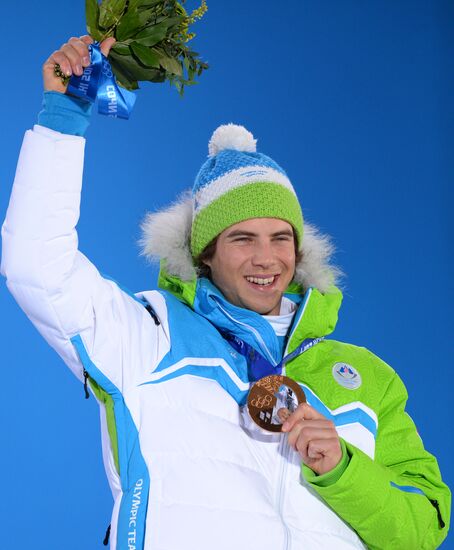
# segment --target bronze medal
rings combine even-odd
[[[247,406],[250,415],[254,422],[263,429],[270,432],[281,432],[283,422],[295,411],[299,404],[306,402],[306,398],[304,392],[297,382],[288,377],[281,375],[271,375],[263,378],[254,383],[248,394]]]

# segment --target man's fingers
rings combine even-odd
[[[79,76],[82,75],[83,71],[82,61],[82,57],[72,44],[68,43],[62,46],[61,49],[62,53],[67,57],[70,62],[73,74],[75,74]]]
[[[100,47],[102,54],[107,57],[109,54],[110,50],[113,46],[117,40],[113,37],[107,37],[102,43],[101,41]]]
[[[45,90],[54,91],[65,93],[67,88],[67,84],[60,76],[55,74],[55,65],[58,64],[62,74],[68,76],[75,75],[80,76],[84,73],[84,68],[89,66],[91,62],[88,46],[94,42],[91,36],[86,35],[78,37],[71,37],[68,42],[62,45],[60,49],[52,53],[43,65],[43,84]],[[101,42],[101,52],[107,57],[112,47],[116,41],[114,37],[110,37]]]
[[[88,49],[88,45],[82,40],[80,38],[72,37],[67,43],[74,48],[79,55],[81,59],[81,65],[85,67],[90,64],[90,58]]]
[[[310,465],[311,461],[318,460],[324,457],[332,455],[336,452],[336,456],[341,453],[340,444],[338,438],[330,438],[328,439],[314,439],[306,442],[304,441],[297,443],[297,450],[306,464]]]
[[[302,420],[288,433],[288,444],[296,450],[298,440],[307,442],[313,440],[324,439],[328,439],[332,437],[334,426],[332,422],[325,420],[318,420],[311,421]]]
[[[84,42],[84,43],[88,45],[93,43],[94,41],[92,37],[88,35],[84,35],[80,37],[80,40]]]
[[[304,463],[317,473],[322,474],[329,471],[337,465],[342,457],[342,451],[339,439],[334,423],[329,420],[306,403],[300,405],[283,425],[282,430],[288,433],[287,439],[290,446],[299,453]]]
[[[58,50],[51,55],[45,63],[43,67],[44,70],[52,71],[53,72],[55,64],[59,64],[62,72],[68,76],[72,75],[72,70],[70,61],[62,51]]]
[[[305,420],[326,419],[323,415],[319,413],[307,403],[301,403],[297,408],[290,416],[285,422],[282,427],[282,432],[288,432],[292,430],[295,425],[301,420]]]
[[[44,64],[44,67],[51,63],[58,63],[64,73],[68,75],[75,74],[80,76],[83,72],[83,67],[90,66],[90,57],[88,47],[89,44],[93,43],[93,39],[89,35],[85,35],[79,38],[75,37],[70,38],[68,42],[62,45],[60,49],[55,51]],[[107,57],[112,47],[116,41],[114,37],[109,37],[100,44],[102,53]]]

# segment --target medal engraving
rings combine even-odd
[[[283,422],[295,411],[299,404],[306,402],[305,394],[299,384],[290,378],[282,375],[271,375],[263,378],[254,383],[249,393],[247,403],[248,410],[251,417],[258,426],[267,431],[274,432],[281,432]]]

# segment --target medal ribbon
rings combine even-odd
[[[290,361],[322,341],[325,337],[313,338],[306,338],[294,351],[282,358],[278,364],[274,365],[265,358],[254,348],[236,336],[227,333],[223,333],[224,337],[236,351],[246,358],[248,365],[248,376],[250,381],[256,381],[268,375],[278,375],[282,374],[283,367]]]
[[[69,81],[67,90],[70,94],[79,98],[84,99],[93,103],[98,99],[98,112],[101,114],[119,118],[128,119],[134,105],[136,98],[134,93],[119,87],[116,81],[110,64],[108,60],[101,52],[99,43],[96,42],[88,46],[92,63],[86,68],[81,76],[72,75]]]

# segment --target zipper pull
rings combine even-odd
[[[109,525],[106,531],[105,537],[103,541],[103,545],[106,546],[108,545],[110,536],[111,526],[112,525]]]
[[[90,396],[88,389],[88,377],[89,375],[85,368],[83,368],[84,386],[85,395],[85,399],[88,399]]]
[[[150,304],[147,303],[145,306],[146,309],[149,313],[153,319],[154,322],[156,326],[159,326],[161,324],[159,319],[153,309]]]
[[[445,522],[443,521],[439,507],[438,501],[436,500],[429,499],[429,500],[434,507],[436,508],[437,512],[438,520],[440,528],[444,528],[445,526]]]

